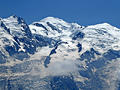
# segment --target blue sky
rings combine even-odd
[[[15,15],[20,16],[24,18],[28,24],[32,23],[34,21],[39,21],[39,20],[48,16],[50,16],[57,17],[69,22],[76,22],[82,25],[88,25],[100,23],[106,22],[111,24],[115,26],[120,28],[120,0],[1,0],[0,3],[0,17],[5,18],[3,17],[7,17],[11,15]]]

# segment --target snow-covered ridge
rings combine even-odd
[[[27,32],[29,35],[31,31],[32,34],[36,34],[40,35],[57,40],[61,40],[65,42],[65,41],[72,44],[71,42],[75,41],[72,39],[76,33],[82,32],[85,33],[85,38],[82,40],[78,40],[74,42],[79,43],[83,43],[83,46],[85,42],[86,43],[91,46],[91,44],[102,44],[105,49],[107,49],[104,46],[103,44],[107,44],[105,46],[109,46],[108,44],[112,44],[111,47],[117,46],[115,45],[119,43],[120,31],[120,29],[117,28],[107,23],[98,24],[96,25],[92,25],[85,27],[80,25],[76,23],[69,23],[61,19],[53,17],[47,17],[37,22],[34,22],[28,26],[23,19],[14,15],[4,19],[1,19],[4,24],[5,24],[8,29],[10,29],[10,33],[15,36],[22,37],[26,35]],[[95,48],[97,48],[102,45],[95,46]],[[108,40],[106,41],[110,43],[108,43],[104,42],[104,40]],[[103,41],[104,43],[99,43]],[[30,27],[30,31],[29,30]]]
[[[18,17],[14,15],[15,16],[11,16],[7,18],[3,19],[3,21],[6,26],[6,27],[10,29],[10,33],[15,36],[20,37],[22,37],[28,34],[25,33],[29,33],[30,35],[30,31],[28,26],[24,20],[22,19],[24,18]]]
[[[64,21],[61,19],[56,18],[52,17],[48,17],[46,18],[45,18],[41,20],[38,22],[34,22],[30,25],[29,26],[31,30],[31,32],[37,34],[41,34],[41,35],[54,38],[54,39],[62,36],[67,36],[71,35],[72,31],[73,33],[75,29],[78,30],[82,28],[81,26],[76,23],[68,23]]]
[[[37,22],[34,22],[28,26],[23,19],[14,15],[4,19],[1,18],[1,20],[5,25],[9,30],[10,28],[10,33],[14,35],[15,36],[22,37],[26,35],[26,33],[28,33],[29,31],[29,35],[31,30],[32,34],[36,34],[51,38],[58,40],[61,39],[59,40],[68,41],[72,41],[72,37],[75,33],[79,31],[80,32],[84,32],[87,39],[88,40],[92,41],[91,40],[95,41],[98,37],[98,35],[99,37],[100,35],[99,40],[102,40],[102,38],[110,39],[111,40],[114,42],[113,40],[118,40],[120,36],[120,29],[117,28],[107,23],[105,23],[94,25],[87,26],[85,29],[85,27],[80,25],[76,23],[69,23],[61,19],[53,17],[47,17]],[[95,37],[97,38],[92,38],[90,39],[90,37]],[[77,42],[82,42],[78,40]],[[110,36],[111,38],[111,39],[109,38]],[[87,41],[87,42],[91,43],[88,41]],[[29,30],[30,27],[30,31]],[[94,39],[96,39],[94,40],[92,39]],[[106,32],[108,33],[105,33]],[[88,35],[90,36],[87,36]]]
[[[10,29],[10,34],[8,33],[6,37],[11,37],[12,43],[12,44],[17,43],[19,47],[18,51],[22,51],[21,50],[25,52],[25,48],[27,43],[27,47],[36,48],[36,45],[32,43],[33,42],[37,42],[37,45],[39,42],[42,43],[38,40],[46,40],[44,41],[50,44],[50,42],[53,43],[49,40],[54,40],[60,43],[62,43],[56,47],[56,54],[51,55],[51,57],[56,58],[63,57],[64,55],[64,54],[68,56],[65,58],[72,58],[73,52],[75,53],[75,57],[76,55],[78,59],[79,57],[79,53],[80,55],[86,51],[91,49],[92,48],[103,53],[110,49],[120,50],[120,38],[119,40],[120,35],[120,29],[117,28],[107,23],[98,24],[96,25],[92,25],[85,27],[80,25],[76,23],[69,23],[61,19],[53,17],[48,17],[41,20],[37,22],[33,22],[32,24],[28,25],[26,23],[22,18],[15,16],[10,16],[10,17],[3,19],[0,20],[0,21],[4,23],[5,27],[8,29]],[[18,38],[29,38],[28,41],[24,43],[23,41],[24,39],[22,41],[18,40],[14,40],[14,37],[17,36]],[[82,50],[77,50],[81,47],[77,45],[81,45],[82,46]],[[70,53],[68,55],[68,51],[73,51]],[[56,57],[57,54],[59,54],[60,55]],[[51,50],[48,46],[47,48]],[[29,43],[28,42],[30,41],[32,41]],[[43,44],[45,45],[47,45],[48,44]],[[43,51],[42,48],[41,51]],[[35,39],[34,37],[35,34]],[[37,41],[36,39],[37,36]],[[30,46],[28,45],[29,44],[30,44]],[[48,37],[48,41],[47,39]],[[41,42],[43,43],[43,41]],[[39,47],[38,45],[37,47]],[[46,53],[48,53],[47,51]],[[42,55],[42,52],[41,53]]]
[[[110,48],[113,49],[119,50],[120,48],[120,38],[119,40],[120,34],[120,29],[117,28],[107,23],[101,23],[103,24],[91,25],[86,27],[83,31],[85,33],[85,37],[83,41],[84,43],[84,41],[90,44],[90,46],[91,46],[98,50],[99,51],[104,52],[110,49]]]
[[[102,49],[104,52],[104,50],[108,50],[109,48],[117,47],[119,47],[115,45],[119,43],[120,31],[120,29],[117,28],[107,23],[103,23],[95,25],[91,25],[86,27],[79,25],[75,23],[68,23],[61,19],[56,18],[52,17],[48,17],[44,19],[43,19],[38,22],[34,22],[33,24],[29,25],[30,28],[33,34],[34,33],[39,34],[49,37],[56,39],[58,39],[58,37],[65,41],[67,41],[69,38],[69,41],[73,41],[72,40],[70,36],[71,35],[78,31],[86,33],[85,34],[85,38],[81,41],[79,40],[77,41],[83,43],[83,46],[85,42],[86,43],[89,45],[86,47],[91,46],[96,46],[93,48],[100,49],[98,50]],[[51,25],[51,26],[48,25],[48,21]],[[52,24],[54,27],[55,28],[51,28]],[[60,31],[62,32],[58,32],[58,30]],[[57,30],[52,30],[55,29]],[[41,25],[38,25],[39,24]],[[109,46],[110,44],[110,47]]]
[[[100,29],[105,29],[112,30],[110,29],[115,30],[119,30],[119,29],[113,26],[108,23],[103,23],[99,24],[87,26],[87,28],[91,28]]]

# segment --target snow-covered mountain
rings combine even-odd
[[[107,23],[98,24],[85,27],[80,25],[76,23],[70,23],[66,22],[61,19],[52,17],[48,17],[41,20],[37,22],[33,22],[33,23],[29,25],[20,17],[15,16],[11,16],[7,18],[0,18],[0,89],[3,90],[106,90],[110,89],[113,90],[119,88],[119,67],[120,59],[119,61],[120,55],[120,29],[117,28]]]

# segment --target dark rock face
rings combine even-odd
[[[60,89],[65,90],[79,90],[76,84],[72,78],[73,77],[61,76],[55,76],[57,77],[53,77],[50,82],[50,87],[51,85],[52,90],[56,90]]]
[[[79,52],[82,50],[82,46],[79,42],[77,45],[78,49],[78,53]]]
[[[0,64],[6,63],[6,58],[4,54],[2,54],[1,50],[0,53]]]
[[[78,38],[82,39],[83,37],[84,39],[85,34],[81,32],[76,32],[73,38],[71,39],[76,40]]]
[[[109,51],[102,56],[106,58],[106,60],[111,60],[115,59],[120,58],[120,51],[119,50],[115,50],[109,49],[111,50],[107,50]]]
[[[4,30],[8,32],[10,35],[10,31],[0,19],[0,27],[4,28]]]
[[[62,32],[49,22],[47,22],[47,24],[50,28],[51,27],[52,30],[55,30],[59,32],[60,33]]]
[[[41,27],[46,30],[48,29],[43,25],[38,23],[34,23],[33,25],[40,27]]]
[[[17,51],[16,52],[15,46],[5,46],[6,51],[8,52],[10,56],[14,55]]]
[[[90,51],[87,51],[80,56],[80,60],[88,59],[87,60],[89,61],[93,58],[95,58],[95,54],[98,55],[100,55],[100,53],[96,51],[92,48],[91,47]]]

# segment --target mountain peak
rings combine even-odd
[[[6,27],[10,29],[10,33],[14,35],[15,36],[22,37],[27,35],[27,36],[31,36],[31,33],[28,26],[24,20],[24,19],[15,15],[11,16],[7,18],[3,19],[3,23],[7,26]],[[29,34],[30,35],[28,35],[28,34]]]
[[[68,25],[68,23],[61,19],[54,17],[47,17],[43,19],[39,22],[46,22],[47,23],[48,22],[52,24],[57,24],[66,25],[64,26]]]
[[[91,25],[86,28],[90,28],[101,29],[111,29],[109,30],[114,29],[119,29],[115,27],[108,23],[100,23],[102,24]]]
[[[17,15],[13,15],[8,18],[18,18],[18,16]]]
[[[97,26],[104,27],[112,27],[110,26],[114,27],[110,24],[108,23],[102,23],[100,24],[96,24]]]
[[[15,15],[13,15],[9,17],[4,19],[5,20],[11,22],[15,22],[19,24],[24,23],[26,22],[23,20],[24,19]]]
[[[55,17],[47,17],[41,20],[42,21],[55,21],[53,20],[57,21],[56,20],[60,21],[64,21],[63,20]]]

